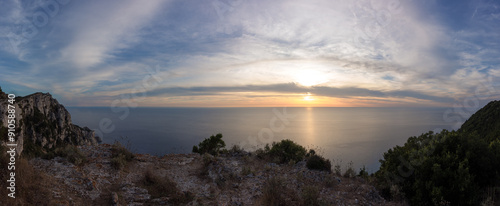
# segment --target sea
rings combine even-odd
[[[74,124],[95,130],[97,135],[101,137],[104,143],[111,144],[118,141],[127,146],[134,152],[161,156],[166,154],[179,153],[190,153],[193,146],[214,134],[221,133],[228,149],[237,144],[248,152],[285,139],[289,139],[331,160],[333,165],[340,165],[343,170],[351,164],[357,170],[364,166],[370,172],[376,172],[380,166],[379,161],[387,150],[397,145],[403,145],[410,136],[417,136],[426,132],[456,129],[456,122],[451,121],[447,116],[447,108],[322,108],[315,107],[305,108],[276,107],[272,108],[126,108],[95,107],[68,107]]]

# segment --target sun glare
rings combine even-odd
[[[327,82],[328,80],[327,74],[323,72],[316,70],[308,69],[310,70],[303,70],[299,72],[296,73],[295,77],[295,81],[299,84],[307,87],[316,85]]]
[[[312,101],[315,99],[311,96],[310,92],[309,94],[308,92],[306,96],[304,96],[304,100],[307,101]]]

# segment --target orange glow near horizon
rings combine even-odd
[[[234,93],[226,93],[218,95],[181,96],[173,96],[169,97],[153,96],[135,100],[130,98],[131,103],[140,107],[390,107],[413,106],[444,106],[435,104],[430,101],[423,101],[418,99],[404,98],[383,98],[349,97],[341,98],[337,97],[319,96],[312,93],[289,94],[265,92],[255,93],[246,93],[236,92]],[[90,102],[81,102],[80,106],[110,106],[114,99],[110,98],[108,101]],[[123,103],[115,106],[120,107],[126,107],[130,105]]]

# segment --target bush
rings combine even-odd
[[[126,166],[128,163],[132,161],[135,156],[135,155],[126,148],[120,143],[120,142],[116,141],[115,142],[112,146],[111,151],[111,166],[116,169],[119,170]]]
[[[331,172],[331,164],[330,160],[324,158],[324,157],[314,154],[308,158],[306,165],[308,169],[315,170],[321,170]]]
[[[290,140],[286,139],[279,142],[277,143],[273,142],[272,147],[269,152],[269,155],[278,159],[279,163],[287,163],[291,161],[296,162],[303,160],[306,154],[306,149],[302,146],[297,144]]]
[[[192,152],[201,154],[208,153],[212,155],[217,156],[226,145],[224,141],[222,139],[223,135],[219,132],[216,136],[212,135],[208,138],[199,143],[198,146],[193,146]]]
[[[360,168],[360,170],[358,174],[358,176],[363,178],[366,179],[370,176],[369,175],[367,171],[365,166],[362,167],[364,168]]]
[[[376,173],[378,188],[386,198],[393,199],[397,198],[396,194],[403,194],[412,205],[435,205],[444,202],[448,202],[452,205],[478,205],[483,198],[488,187],[498,187],[500,176],[500,160],[494,150],[495,142],[488,142],[484,137],[473,134],[442,130],[442,132],[435,134],[431,132],[415,137],[410,137],[403,147],[397,146],[384,154],[380,169]]]
[[[75,165],[80,165],[86,162],[87,160],[85,155],[79,150],[77,146],[71,145],[67,145],[64,147],[60,148],[56,148],[54,152],[56,156],[65,157],[67,160]],[[45,157],[49,159],[50,159],[52,153],[50,153],[45,156]]]

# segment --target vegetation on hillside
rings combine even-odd
[[[475,133],[487,142],[491,142],[496,140],[500,138],[500,101],[492,101],[472,115],[461,127],[458,131],[462,133],[471,134]]]
[[[380,169],[375,174],[377,186],[386,198],[407,201],[412,205],[475,205],[484,204],[498,198],[496,189],[500,184],[500,135],[500,102],[492,102],[472,116],[458,131],[450,131],[444,130],[438,133],[429,132],[416,137],[410,137],[403,146],[397,146],[384,153]]]
[[[201,142],[200,142],[198,146],[193,146],[192,152],[201,154],[208,153],[214,156],[217,156],[222,150],[226,145],[224,141],[222,139],[223,135],[220,133],[216,134],[218,135],[211,135],[209,138],[205,139]]]
[[[263,149],[259,149],[254,153],[260,158],[272,162],[282,164],[286,163],[293,164],[305,160],[307,168],[313,170],[321,170],[331,172],[331,161],[319,155],[312,149],[306,153],[307,150],[302,146],[288,139],[284,139],[279,142],[273,142],[271,147],[267,144]],[[221,153],[242,154],[244,151],[239,146],[235,145],[229,150],[225,150],[225,143],[222,139],[222,134],[220,134],[210,136],[210,138],[205,139],[197,146],[193,146],[192,153],[209,154],[216,156]],[[206,168],[212,161],[207,161]],[[205,156],[205,159],[211,159]]]
[[[119,142],[115,141],[111,148],[111,166],[116,169],[121,170],[123,168],[130,162],[135,158],[135,155],[131,152]]]

